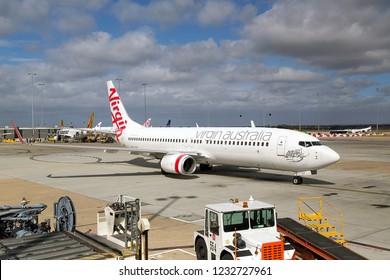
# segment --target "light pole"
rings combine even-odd
[[[144,116],[145,114],[144,119],[144,123],[146,123],[147,114],[146,109],[146,87],[148,84],[146,83],[141,84],[144,86]]]
[[[317,111],[317,121],[318,129],[318,133],[319,135],[320,127],[320,111],[319,113],[320,109],[319,110],[320,106],[320,93],[317,93],[318,98]]]
[[[43,117],[43,93],[42,95],[43,90],[44,89],[42,89],[45,84],[43,83],[39,83],[38,85],[40,86],[41,92],[40,90],[41,98],[41,126],[42,128],[44,124]]]
[[[301,103],[302,102],[298,101],[298,108],[299,106],[298,111],[299,109],[298,115],[299,129],[300,132],[301,130]]]
[[[32,97],[32,138],[34,138],[35,131],[34,116],[34,76],[38,75],[35,73],[30,72],[27,74],[31,76],[31,81]]]
[[[124,79],[118,78],[115,80],[118,81],[118,93],[120,96],[121,91],[120,87],[121,81]]]
[[[265,113],[266,103],[265,98],[263,98],[263,127],[267,126],[266,125],[266,111]]]
[[[269,127],[271,127],[271,115],[273,114],[269,113]]]
[[[378,99],[376,105],[376,133],[379,134],[379,96],[380,88],[376,88],[377,96]]]
[[[210,103],[208,100],[207,105],[207,126],[210,127]]]

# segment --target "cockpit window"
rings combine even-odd
[[[307,141],[299,141],[299,145],[305,147],[317,146],[321,146],[323,144],[319,141],[311,141],[313,142]]]
[[[314,146],[322,146],[322,143],[319,141],[313,141],[312,144]]]

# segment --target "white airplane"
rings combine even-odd
[[[81,129],[90,133],[99,134],[109,134],[116,135],[117,129],[117,128],[113,126],[109,127],[103,127],[101,126],[102,122],[99,122],[94,128],[88,129]],[[142,125],[145,127],[150,127],[151,123],[151,118],[150,118]]]
[[[115,135],[116,133],[116,128],[112,126],[110,127],[103,127],[101,126],[102,122],[100,122],[93,128],[87,129],[83,129],[86,131],[93,134],[111,134]]]
[[[56,140],[67,139],[75,139],[79,138],[86,137],[90,134],[90,130],[93,130],[92,125],[94,117],[94,112],[92,112],[89,119],[87,126],[87,128],[80,128],[64,127],[59,130],[58,135]]]
[[[284,129],[257,127],[210,127],[172,128],[162,127],[153,127],[148,129],[132,120],[128,115],[114,86],[112,80],[107,83],[112,122],[117,129],[117,140],[127,150],[135,154],[147,154],[161,160],[160,165],[162,173],[170,173],[186,175],[191,174],[195,171],[198,163],[201,170],[211,169],[212,165],[219,164],[287,171],[294,172],[293,183],[298,185],[303,182],[302,175],[316,174],[318,170],[336,162],[341,158],[335,151],[324,145],[316,138],[305,133]]]
[[[112,81],[107,81],[108,96],[113,126],[116,128],[116,136],[118,141],[123,147],[103,148],[110,151],[124,150],[136,154],[153,156],[160,160],[160,166],[163,174],[170,173],[174,174],[189,175],[195,172],[197,164],[201,170],[210,170],[212,166],[218,164],[293,172],[293,184],[300,184],[304,181],[301,176],[317,174],[317,171],[338,161],[340,157],[335,151],[321,143],[316,137],[300,132],[291,130],[274,128],[255,127],[252,123],[251,127],[190,127],[186,128],[178,127],[146,127],[132,120],[128,115],[114,86]],[[71,145],[77,147],[102,149],[102,147],[80,146]],[[23,142],[20,133],[16,130],[20,141]],[[44,144],[33,144],[39,146],[49,146]]]
[[[329,132],[332,134],[344,134],[353,133],[351,134],[360,133],[366,133],[371,131],[372,130],[372,126],[368,126],[370,127],[354,129],[346,128],[348,129],[332,130]]]

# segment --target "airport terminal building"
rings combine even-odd
[[[58,133],[61,128],[59,127],[42,127],[30,128],[20,127],[18,128],[23,138],[28,139],[45,139],[53,135],[58,134]],[[15,132],[13,127],[10,126],[0,127],[1,134],[0,139],[17,139],[17,136]]]

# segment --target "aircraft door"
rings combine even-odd
[[[285,154],[285,145],[287,137],[285,136],[280,136],[278,140],[277,147],[277,155],[280,156],[284,156]]]

